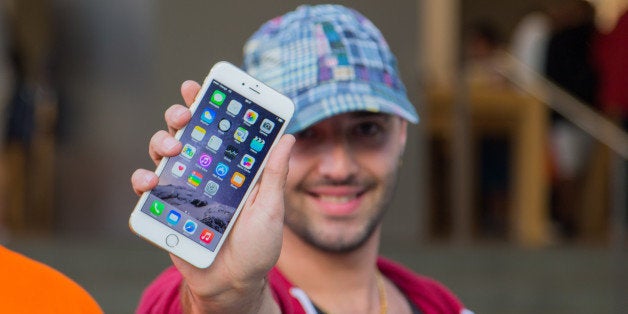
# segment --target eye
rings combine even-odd
[[[294,155],[304,154],[309,155],[313,153],[316,149],[322,147],[319,145],[323,140],[323,136],[322,132],[315,127],[311,127],[304,130],[294,134],[296,141],[293,150],[292,150]]]
[[[295,134],[295,138],[299,141],[311,141],[316,139],[319,135],[317,131],[313,128],[310,127],[302,131]]]
[[[370,121],[365,121],[358,124],[354,127],[353,134],[360,137],[374,137],[379,135],[384,132],[384,126],[378,122]]]

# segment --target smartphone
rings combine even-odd
[[[290,99],[269,87],[228,62],[222,61],[212,67],[191,107],[192,117],[188,125],[174,135],[183,143],[182,153],[174,157],[163,158],[156,170],[159,180],[158,186],[141,196],[130,217],[129,223],[131,230],[143,238],[200,268],[209,267],[218,253],[263,169],[270,150],[284,132],[294,112],[294,104]]]

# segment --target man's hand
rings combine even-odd
[[[288,170],[288,160],[295,137],[285,134],[272,151],[262,176],[250,195],[237,221],[213,263],[208,269],[197,268],[171,254],[172,261],[184,277],[184,285],[181,289],[184,308],[191,312],[227,312],[232,313],[279,312],[265,281],[266,274],[276,263],[281,250],[284,212],[283,192]],[[150,139],[149,154],[156,165],[162,158],[176,156],[181,152],[182,144],[172,136],[190,121],[191,115],[189,109],[181,105],[174,105],[165,112],[165,118],[169,131],[159,131]],[[155,187],[159,181],[154,172],[138,169],[132,176],[132,187],[138,195]],[[191,106],[201,86],[192,81],[182,83],[181,92],[187,106]]]

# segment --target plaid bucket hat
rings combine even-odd
[[[287,130],[288,133],[296,133],[324,119],[343,113],[357,111],[380,112],[397,115],[413,123],[418,123],[418,116],[414,107],[407,98],[405,87],[399,77],[396,60],[381,33],[368,19],[354,10],[338,5],[322,5],[312,6],[304,5],[291,12],[268,21],[248,40],[244,47],[244,69],[253,76],[292,99],[296,106],[295,114]]]

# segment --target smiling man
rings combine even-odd
[[[293,99],[297,109],[287,131],[295,136],[286,135],[274,149],[257,189],[249,199],[230,237],[210,269],[197,269],[173,256],[174,267],[169,268],[156,279],[144,293],[138,309],[140,313],[186,312],[201,313],[470,313],[449,291],[437,282],[416,274],[378,255],[382,220],[395,186],[400,160],[406,144],[408,122],[418,123],[416,111],[407,98],[394,57],[378,29],[361,14],[339,5],[301,6],[296,10],[265,23],[245,45],[245,70]],[[176,104],[165,113],[170,132],[160,131],[152,138],[149,153],[156,163],[164,156],[174,156],[181,152],[181,144],[171,136],[190,120],[190,111]],[[139,194],[155,186],[157,179],[154,173],[139,169],[132,177],[134,190]],[[189,80],[182,85],[182,95],[187,104],[191,104],[200,86]]]

